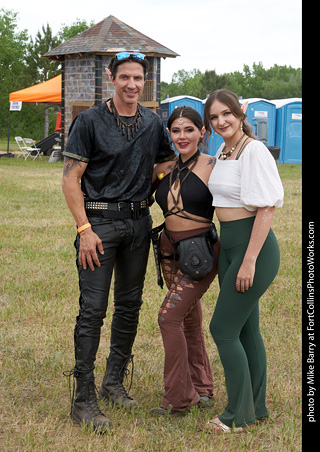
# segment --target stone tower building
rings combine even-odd
[[[113,16],[109,16],[94,26],[48,52],[43,56],[62,63],[62,102],[61,106],[62,120],[62,147],[64,147],[70,125],[75,116],[81,111],[105,100],[113,94],[113,86],[105,71],[112,57],[117,53],[124,50],[134,50],[144,53],[148,60],[150,67],[143,94],[140,104],[159,112],[160,100],[160,58],[174,58],[179,55],[119,20]]]

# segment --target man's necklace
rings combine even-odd
[[[117,110],[113,101],[113,98],[111,98],[107,100],[107,102],[109,101],[110,110],[116,120],[118,131],[121,131],[123,136],[127,134],[127,140],[129,141],[132,139],[139,128],[139,125],[142,121],[142,115],[139,108],[139,104],[137,104],[137,109],[134,117],[132,123],[128,124],[122,119]]]

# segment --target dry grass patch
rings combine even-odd
[[[282,259],[280,271],[272,286],[261,301],[261,327],[267,349],[268,365],[268,404],[271,420],[248,435],[213,437],[197,430],[198,421],[204,422],[223,410],[226,400],[223,370],[208,328],[218,294],[218,282],[214,282],[203,299],[204,329],[215,382],[215,397],[211,409],[203,410],[194,409],[185,417],[169,419],[150,416],[150,409],[159,404],[163,391],[163,347],[156,316],[164,294],[157,285],[153,257],[150,253],[138,335],[134,346],[135,362],[134,381],[131,393],[140,402],[140,407],[135,414],[113,409],[105,403],[101,406],[114,424],[114,432],[110,435],[99,436],[73,425],[68,416],[70,405],[67,380],[61,373],[73,367],[73,328],[78,309],[78,286],[73,245],[76,228],[61,191],[62,162],[48,164],[48,159],[33,161],[1,158],[0,163],[1,186],[0,191],[1,221],[0,261],[0,390],[1,409],[0,416],[0,450],[7,452],[54,452],[62,450],[67,452],[146,451],[155,452],[254,451],[301,451],[301,184],[301,165],[280,165],[279,169],[285,188],[285,206],[276,212],[273,228],[279,240]],[[110,293],[110,308],[103,328],[101,343],[96,363],[97,387],[101,381],[108,352],[109,328],[112,311],[112,291]],[[162,220],[158,206],[152,206],[154,224],[159,224]]]

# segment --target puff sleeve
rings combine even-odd
[[[275,160],[265,145],[257,139],[248,144],[239,160],[241,176],[241,187],[240,198],[246,209],[250,211],[254,211],[261,207],[270,206],[274,206],[278,208],[283,205],[284,191]]]

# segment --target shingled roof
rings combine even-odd
[[[114,55],[116,53],[123,50],[137,50],[148,56],[153,56],[166,58],[167,57],[175,58],[178,54],[143,34],[111,15],[106,18],[97,24],[48,52],[43,56],[50,59],[59,60],[65,55],[89,53]]]

